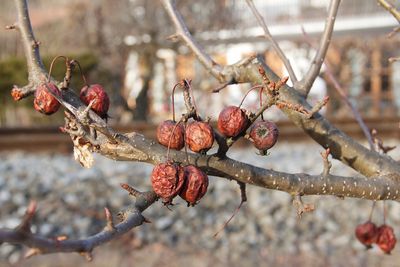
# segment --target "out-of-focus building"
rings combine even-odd
[[[332,43],[328,52],[327,58],[337,78],[345,89],[350,99],[365,116],[387,116],[400,115],[400,62],[389,63],[388,58],[400,56],[399,38],[395,36],[388,40],[387,35],[398,25],[397,21],[375,1],[354,0],[352,1],[342,1],[335,25]],[[317,44],[324,27],[329,1],[321,0],[254,0],[255,4],[267,23],[271,33],[279,43],[292,64],[297,76],[301,77],[307,70],[315,51],[308,45],[302,30]],[[218,85],[205,70],[185,46],[181,45],[174,49],[168,47],[160,49],[157,53],[159,59],[152,85],[151,96],[151,113],[160,119],[170,115],[169,98],[170,90],[175,82],[182,78],[191,78],[196,89],[197,100],[199,108],[207,115],[216,116],[217,112],[211,112],[229,104],[238,104],[248,86],[231,86],[217,95],[209,92]],[[230,9],[235,20],[235,25],[227,24],[218,30],[196,32],[195,37],[218,62],[224,64],[233,64],[253,52],[264,55],[266,62],[278,75],[287,75],[285,68],[268,41],[259,37],[264,34],[244,1],[222,1]],[[314,84],[309,97],[310,102],[317,101],[330,94],[331,100],[326,111],[328,116],[349,116],[349,112],[330,83],[325,80],[323,66],[321,74]],[[125,85],[134,100],[142,81],[138,78],[140,70],[139,51],[135,49],[136,44],[146,42],[145,36],[126,36],[125,43],[132,48],[126,67]],[[250,95],[244,104],[248,107],[256,109],[258,104],[256,93]],[[271,110],[266,115],[277,119],[282,116],[279,111]],[[396,7],[400,8],[399,2]]]

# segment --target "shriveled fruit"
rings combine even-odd
[[[371,245],[376,242],[377,238],[378,231],[378,227],[373,223],[371,221],[367,221],[367,222],[358,225],[355,230],[355,234],[357,239],[364,245],[368,248],[371,248]]]
[[[234,106],[228,106],[221,111],[218,118],[218,129],[224,136],[229,137],[234,137],[240,134],[247,126],[249,122],[248,118],[244,110],[238,107]]]
[[[253,142],[255,147],[260,150],[263,154],[265,154],[267,150],[274,146],[277,141],[279,135],[279,131],[275,123],[274,123],[270,121],[256,121],[252,126],[250,132],[250,137]]]
[[[160,123],[157,129],[157,138],[158,142],[164,146],[168,147],[168,144],[171,149],[181,150],[184,146],[184,128],[181,123],[177,123],[171,120],[167,120],[161,123]]]
[[[194,121],[189,124],[186,128],[185,135],[185,141],[191,151],[196,152],[201,152],[203,153],[207,151],[212,147],[214,140],[214,133],[212,128],[207,122]]]
[[[91,109],[95,112],[102,118],[107,118],[107,113],[110,105],[110,101],[108,95],[102,86],[98,84],[93,84],[89,86],[85,86],[81,89],[80,96],[81,101],[85,104],[88,105],[94,100],[93,105],[92,103]]]
[[[35,93],[34,102],[34,106],[35,110],[47,115],[50,115],[56,112],[57,112],[61,105],[57,99],[47,90],[49,90],[54,94],[60,96],[61,96],[61,94],[58,88],[54,83],[48,82],[49,83],[44,83],[39,85],[36,90]]]
[[[376,243],[380,248],[383,251],[387,254],[389,254],[393,250],[395,246],[397,241],[394,233],[393,228],[385,224],[379,227],[377,231],[377,236]]]
[[[171,162],[162,163],[155,166],[152,172],[151,177],[151,181],[154,192],[163,200],[163,202],[168,204],[172,202],[172,200],[180,191],[184,183],[185,177],[184,172],[184,168],[178,164]]]
[[[185,182],[181,191],[179,195],[185,200],[186,200],[189,206],[193,206],[206,194],[208,185],[208,176],[202,171],[194,165],[189,165],[184,167],[185,177]]]

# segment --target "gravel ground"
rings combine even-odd
[[[316,210],[298,219],[289,194],[248,186],[248,201],[233,220],[217,237],[212,237],[230,216],[240,202],[240,194],[237,184],[228,180],[211,177],[208,192],[200,204],[193,208],[187,208],[183,200],[177,200],[171,212],[159,202],[147,210],[144,215],[154,223],[143,225],[121,239],[96,250],[95,266],[116,266],[128,266],[133,259],[137,266],[224,266],[228,263],[232,266],[291,266],[295,265],[308,266],[375,266],[378,262],[382,266],[391,266],[400,259],[400,249],[396,248],[391,256],[384,256],[377,248],[367,251],[354,239],[354,227],[367,220],[371,205],[371,201],[315,196],[303,198],[305,202],[315,204]],[[84,170],[70,155],[52,154],[29,154],[22,152],[0,153],[0,227],[16,227],[29,201],[33,199],[38,200],[38,210],[33,230],[49,237],[64,234],[72,238],[80,238],[101,230],[104,225],[103,207],[108,206],[114,214],[133,200],[118,185],[123,182],[144,190],[150,187],[149,175],[153,166],[144,163],[117,162],[95,155],[95,167]],[[230,152],[230,156],[258,166],[289,172],[305,172],[316,174],[322,170],[322,162],[319,153],[323,150],[314,143],[291,143],[279,142],[268,157],[257,156],[256,150],[239,148]],[[66,255],[41,256],[28,260],[20,260],[24,248],[3,243],[0,248],[0,260],[21,266],[47,266],[52,260],[59,265],[85,264],[84,260]],[[391,201],[388,205],[389,215],[388,222],[399,236],[400,205]],[[332,174],[355,175],[352,170],[338,162],[333,161]],[[378,203],[373,220],[378,224],[382,224],[382,204]],[[400,159],[400,149],[396,149],[391,155],[395,158]],[[388,140],[387,145],[398,145],[397,140]],[[142,255],[150,255],[149,259]]]

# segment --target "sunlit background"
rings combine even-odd
[[[357,200],[341,200],[331,197],[309,197],[318,209],[298,220],[288,194],[249,188],[249,202],[217,238],[212,237],[239,204],[239,192],[235,183],[211,178],[210,190],[201,204],[189,210],[182,201],[170,212],[161,205],[155,205],[146,213],[153,223],[136,229],[129,235],[95,251],[95,266],[130,266],[130,260],[141,266],[275,266],[375,266],[379,261],[382,266],[389,266],[400,259],[400,250],[396,249],[391,257],[382,255],[377,249],[366,252],[353,236],[354,227],[367,219],[371,203]],[[32,23],[46,69],[55,56],[64,55],[79,61],[89,82],[103,84],[111,98],[110,124],[122,131],[137,130],[152,138],[157,123],[172,116],[171,91],[175,83],[184,78],[191,79],[199,112],[214,121],[223,107],[231,104],[238,105],[250,84],[228,86],[217,95],[210,92],[220,86],[182,42],[170,40],[175,31],[159,1],[133,0],[114,1],[110,0],[31,0],[29,4]],[[39,210],[35,226],[37,231],[47,236],[66,234],[72,238],[84,237],[103,228],[103,206],[110,206],[114,213],[132,201],[119,187],[119,183],[128,182],[143,189],[149,188],[150,165],[134,163],[116,163],[98,156],[92,169],[84,169],[71,158],[72,144],[68,136],[59,133],[58,129],[63,123],[63,112],[47,117],[33,110],[32,97],[16,103],[11,98],[10,91],[14,84],[21,86],[27,83],[26,64],[18,32],[3,30],[0,36],[0,204],[0,227],[14,227],[30,199],[39,200]],[[341,1],[332,41],[326,59],[350,100],[360,111],[368,126],[375,128],[388,145],[398,145],[400,108],[400,61],[389,62],[390,58],[400,56],[400,34],[388,37],[399,22],[373,0]],[[280,76],[287,76],[286,69],[269,42],[261,37],[263,32],[244,1],[211,0],[191,1],[177,0],[177,6],[193,36],[219,64],[232,64],[256,52]],[[255,4],[264,17],[272,34],[288,57],[298,78],[306,72],[315,52],[310,43],[317,46],[325,23],[329,0],[254,0]],[[273,108],[264,112],[266,117],[278,123],[281,133],[278,144],[267,158],[256,155],[256,151],[245,144],[235,147],[231,156],[260,166],[282,171],[318,173],[322,167],[319,154],[323,149],[313,143],[278,110]],[[313,86],[308,100],[313,104],[328,95],[331,99],[322,112],[342,130],[364,143],[364,138],[350,111],[327,78],[324,67]],[[39,266],[84,264],[84,258],[61,255],[22,260],[23,252],[19,246],[1,245],[0,256],[3,261],[30,266]],[[17,20],[13,1],[1,1],[0,24],[3,28]],[[397,203],[389,203],[390,213],[389,220],[399,236],[400,211]],[[244,103],[245,108],[255,111],[259,104],[255,91]],[[353,171],[335,161],[333,172],[351,176]],[[61,81],[64,74],[64,63],[58,63],[52,74]],[[73,77],[72,85],[77,91],[84,85],[77,71]],[[176,98],[177,115],[183,112],[183,99],[178,91]],[[378,223],[382,221],[382,207],[378,206],[375,216]],[[397,147],[391,155],[399,160],[400,154]],[[400,2],[392,1],[396,8],[400,8]]]

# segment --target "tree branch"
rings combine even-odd
[[[279,45],[272,36],[262,16],[257,9],[254,4],[252,0],[246,0],[246,2],[249,7],[256,18],[258,23],[263,29],[264,33],[264,37],[269,40],[274,49],[284,64],[288,72],[290,78],[293,84],[297,84],[298,82],[297,78],[290,62],[281,49]]]
[[[330,148],[331,155],[367,177],[371,177],[381,174],[400,174],[400,164],[389,157],[369,150],[355,141],[350,137],[332,125],[321,115],[317,113],[311,118],[290,109],[281,110],[287,115],[289,119],[306,133],[324,148]],[[235,64],[222,67],[223,75],[215,74],[216,78],[224,77],[226,82],[233,80],[239,83],[249,83],[260,84],[263,82],[258,71],[258,65],[252,64],[241,66]],[[308,111],[313,109],[304,98],[292,87],[285,85],[280,90],[280,97],[287,102],[305,107]],[[279,77],[265,64],[263,66],[269,78],[273,81],[278,81]],[[172,21],[184,23],[182,20],[177,21],[174,17],[177,11],[168,13]],[[188,38],[183,41],[189,42],[188,47],[196,47],[190,42],[197,42],[192,38]],[[164,3],[169,1],[163,0]],[[203,64],[206,68],[208,65]]]
[[[156,201],[158,196],[153,192],[146,192],[138,196],[134,205],[133,205],[123,212],[123,221],[112,227],[107,227],[102,231],[96,234],[83,239],[75,240],[51,238],[46,238],[36,234],[33,234],[27,231],[23,231],[19,228],[9,230],[5,229],[0,229],[0,243],[5,242],[24,245],[31,248],[27,254],[28,257],[39,254],[43,254],[59,252],[76,252],[87,255],[89,260],[91,258],[90,254],[94,248],[124,234],[134,228],[144,223],[145,219],[141,213]],[[27,210],[26,216],[33,216],[31,208]],[[107,219],[107,225],[110,225],[108,217]]]
[[[294,85],[294,86],[302,95],[307,96],[314,82],[320,71],[322,65],[324,61],[328,48],[330,44],[334,26],[339,6],[341,0],[331,0],[330,2],[328,14],[325,25],[324,31],[321,37],[319,46],[315,56],[311,64],[309,69],[305,75],[299,83]]]
[[[221,81],[226,79],[222,76],[221,70],[221,66],[212,59],[204,50],[198,43],[192,41],[192,37],[188,29],[183,21],[183,19],[179,12],[177,12],[174,2],[169,0],[161,0],[164,7],[169,16],[171,17],[174,24],[177,32],[174,36],[178,36],[182,38],[182,39],[189,47],[195,54],[200,62],[211,72],[213,76],[217,77]]]
[[[29,76],[28,75],[29,84],[17,91],[18,87],[15,87],[12,94],[13,96],[15,100],[19,100],[27,96],[32,94],[36,89],[34,85],[40,83],[41,80],[46,76],[46,72],[40,56],[39,47],[39,42],[35,39],[30,20],[28,9],[27,0],[14,0],[17,8],[18,22],[13,25],[13,27],[9,27],[10,29],[14,29],[18,30],[21,36],[23,46],[27,61]]]
[[[384,8],[391,13],[396,20],[400,23],[400,12],[391,4],[388,1],[384,0],[377,0],[378,3]]]

